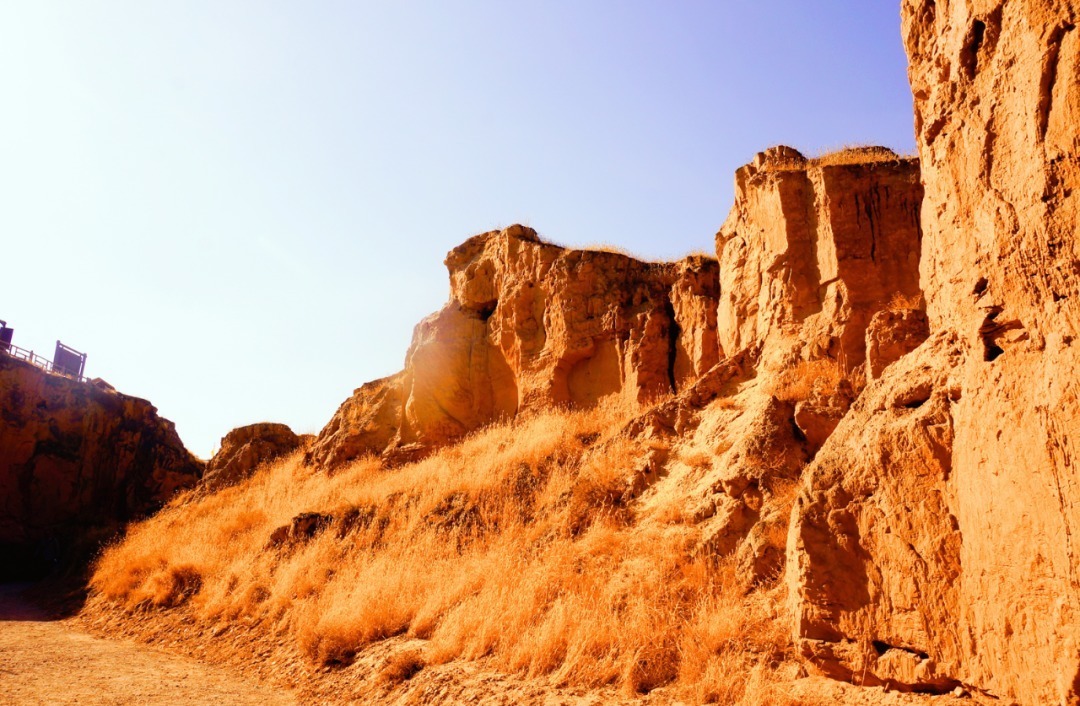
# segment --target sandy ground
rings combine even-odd
[[[44,705],[77,704],[81,706],[183,704],[202,706],[247,705],[274,706],[298,703],[292,694],[270,689],[232,672],[132,642],[100,639],[80,632],[67,621],[54,620],[20,596],[24,586],[0,585],[0,703],[18,705],[40,704]]]

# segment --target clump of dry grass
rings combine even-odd
[[[809,160],[810,165],[818,167],[856,165],[883,163],[896,163],[917,158],[917,155],[902,155],[889,148],[875,145],[861,145],[855,144],[824,151]]]
[[[806,158],[793,156],[785,158],[779,157],[773,157],[763,166],[767,171],[774,172],[782,172],[805,171],[808,167],[810,163]]]
[[[716,262],[718,258],[716,252],[702,249],[697,249],[687,253],[680,258],[676,258],[679,260],[685,260],[693,258],[700,258],[709,261]]]
[[[921,292],[913,295],[906,295],[900,292],[896,292],[891,298],[886,307],[888,310],[897,311],[908,309],[924,309],[924,298]]]
[[[419,462],[388,472],[373,459],[362,460],[329,476],[301,465],[299,455],[274,464],[247,481],[209,496],[190,495],[133,529],[123,541],[108,548],[97,563],[90,585],[98,598],[138,611],[181,605],[199,620],[254,620],[290,637],[312,660],[326,665],[347,664],[370,643],[401,634],[426,641],[422,658],[402,658],[385,669],[387,682],[406,680],[424,665],[485,658],[495,668],[560,685],[592,687],[617,685],[629,692],[644,692],[665,684],[699,701],[717,699],[735,703],[767,681],[768,666],[791,656],[786,623],[778,614],[782,588],[746,592],[730,564],[693,556],[700,532],[691,524],[637,523],[631,488],[645,445],[615,433],[640,411],[634,404],[610,400],[591,410],[535,413],[480,432]],[[268,541],[274,531],[309,511],[332,517],[323,531],[277,547]]]
[[[847,377],[846,372],[840,362],[826,358],[800,362],[780,373],[773,382],[771,392],[777,399],[787,402],[798,402],[816,398],[827,398],[836,394]]]
[[[918,159],[918,154],[900,154],[887,147],[872,145],[853,144],[826,150],[808,158],[797,153],[786,156],[771,154],[765,167],[770,171],[804,171],[813,167],[850,166],[890,163],[897,163]]]
[[[585,244],[579,247],[575,246],[575,249],[591,252],[595,252],[620,255],[643,263],[660,262],[655,258],[647,257],[639,253],[634,252],[623,246],[608,242],[594,242]]]
[[[389,659],[380,671],[380,680],[390,684],[397,684],[409,680],[423,669],[426,665],[426,661],[418,650],[406,650],[395,654]]]

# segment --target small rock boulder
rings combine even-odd
[[[231,431],[222,439],[220,449],[208,463],[204,477],[204,486],[211,488],[218,488],[238,482],[251,476],[257,467],[296,450],[303,445],[303,439],[284,424],[263,422],[236,428]]]

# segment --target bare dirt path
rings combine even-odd
[[[251,705],[266,706],[290,705],[298,703],[292,694],[274,690],[250,681],[235,673],[132,642],[99,639],[78,631],[66,621],[53,620],[20,595],[25,586],[0,585],[0,703],[17,705],[76,704],[80,706],[186,704],[197,706]]]

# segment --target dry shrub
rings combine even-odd
[[[767,170],[772,171],[803,171],[813,167],[850,166],[867,165],[883,163],[897,163],[918,159],[918,154],[899,154],[891,149],[881,146],[854,144],[825,150],[810,158],[794,155],[783,157],[774,154],[767,163]]]
[[[381,680],[393,685],[409,680],[425,667],[426,663],[421,653],[417,650],[405,650],[394,655],[386,662],[379,675]]]
[[[386,668],[387,681],[404,680],[421,665],[486,658],[495,669],[586,688],[612,684],[634,693],[669,684],[689,695],[714,695],[733,702],[746,698],[767,666],[791,655],[785,622],[776,615],[781,597],[775,590],[750,592],[734,578],[732,569],[692,556],[701,532],[691,524],[638,523],[627,490],[649,446],[617,434],[641,409],[625,400],[610,399],[590,410],[537,412],[482,431],[423,460],[388,472],[370,458],[328,475],[303,467],[299,455],[277,462],[244,482],[211,495],[193,496],[135,527],[97,561],[91,584],[98,598],[129,607],[176,605],[180,595],[195,618],[206,620],[245,619],[290,637],[315,663],[347,664],[369,644],[398,634],[426,640],[423,660],[403,657]],[[306,511],[333,516],[329,529],[297,542],[286,552],[266,546],[272,532]]]
[[[682,461],[687,465],[693,468],[700,469],[705,469],[711,466],[713,459],[712,455],[700,449],[694,450],[686,454],[682,457]]]
[[[906,295],[900,292],[896,292],[891,298],[886,308],[892,311],[897,311],[911,309],[916,309],[920,310],[924,308],[924,299],[922,293],[918,293],[911,295]]]
[[[582,245],[577,249],[592,252],[620,255],[640,262],[657,262],[656,258],[650,258],[634,252],[620,245],[607,242],[595,242]]]
[[[741,407],[735,399],[731,397],[722,397],[715,400],[711,403],[711,406],[716,409],[735,410],[741,409]]]
[[[715,262],[718,260],[716,252],[702,249],[697,249],[688,252],[680,258],[676,258],[680,260],[695,258],[699,258],[710,261]]]
[[[835,394],[846,377],[843,367],[839,362],[831,359],[819,359],[810,361],[802,361],[778,375],[772,386],[771,394],[778,399],[787,402],[798,402],[817,397],[830,397]]]
[[[736,574],[733,559],[729,558],[720,562],[717,570],[719,586],[712,594],[703,598],[687,624],[683,642],[683,656],[680,666],[679,682],[687,685],[684,692],[694,703],[755,703],[770,681],[769,677],[779,663],[788,657],[789,641],[786,622],[780,612],[784,602],[783,585],[743,595],[743,584]]]
[[[202,575],[194,566],[183,564],[174,566],[164,563],[159,566],[159,570],[146,573],[146,580],[133,592],[132,601],[138,605],[165,608],[172,608],[183,604],[199,591],[202,585]]]

